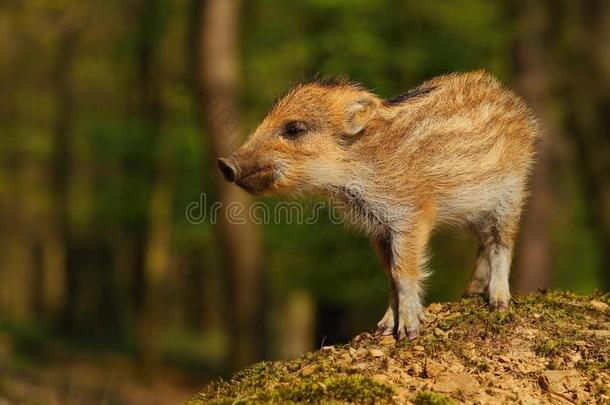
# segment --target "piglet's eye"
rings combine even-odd
[[[307,129],[305,123],[298,121],[291,121],[286,123],[283,130],[283,136],[287,138],[295,138],[303,134]]]

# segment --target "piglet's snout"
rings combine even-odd
[[[224,178],[229,182],[235,182],[238,177],[238,168],[231,158],[219,158],[217,162],[220,170],[222,173]]]

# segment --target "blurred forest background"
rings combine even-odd
[[[220,181],[215,158],[227,155],[254,128],[274,99],[293,83],[316,74],[344,74],[386,97],[397,95],[437,74],[486,68],[527,98],[546,129],[514,263],[513,289],[524,292],[551,287],[586,293],[610,288],[610,2],[602,0],[491,1],[479,0],[351,0],[253,1],[223,0],[3,0],[0,4],[0,376],[0,401],[41,400],[47,403],[172,403],[186,398],[206,381],[259,359],[291,358],[326,343],[344,342],[363,329],[372,328],[385,310],[387,281],[367,239],[344,231],[324,215],[314,224],[231,225],[225,221],[188,221],[185,212],[205,194],[208,208],[214,201],[254,201],[233,186]],[[473,239],[461,232],[440,231],[433,240],[428,302],[460,298],[472,268],[476,246]]]

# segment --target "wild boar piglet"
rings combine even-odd
[[[286,193],[300,195],[305,193],[326,194],[346,205],[346,220],[364,229],[371,237],[382,260],[390,284],[389,305],[375,332],[381,335],[394,333],[398,338],[417,336],[422,315],[422,282],[428,274],[426,267],[426,247],[432,232],[438,224],[448,223],[462,226],[473,231],[479,243],[475,266],[466,294],[487,294],[491,308],[504,311],[510,302],[509,275],[513,246],[526,191],[527,178],[533,164],[535,143],[539,133],[537,122],[531,111],[521,99],[484,71],[451,74],[434,78],[399,96],[384,100],[361,86],[345,80],[314,81],[297,85],[278,100],[258,127],[238,150],[229,157],[218,160],[219,167],[227,180],[254,194]]]

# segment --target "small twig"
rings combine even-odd
[[[556,392],[548,391],[546,392],[551,396],[555,396],[564,400],[570,403],[575,404],[577,403],[575,402],[568,397],[562,394]]]

